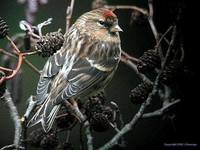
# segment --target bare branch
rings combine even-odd
[[[29,116],[32,111],[35,107],[37,103],[38,102],[34,101],[34,96],[32,95],[28,98],[27,102],[28,100],[28,106],[24,115],[25,118],[29,118]]]
[[[122,54],[125,58],[130,60],[134,62],[134,63],[138,63],[140,60],[137,58],[130,55],[124,51],[122,49]]]
[[[14,50],[17,54],[21,52],[20,51],[18,48],[9,36],[6,36],[7,39],[11,44],[14,49]]]
[[[136,65],[131,61],[128,59],[121,57],[121,62],[125,63],[125,64],[131,68],[133,70],[134,70],[141,80],[148,83],[152,83],[150,79],[149,79],[143,74],[139,73],[139,72]]]
[[[16,148],[18,148],[20,143],[20,139],[21,133],[22,128],[19,115],[16,107],[12,100],[10,93],[7,89],[3,97],[9,109],[10,114],[15,126],[15,131],[14,142],[13,142]]]
[[[173,46],[176,34],[176,26],[174,26],[173,29],[170,43],[167,51],[165,57],[164,61],[161,62],[161,67],[164,68],[166,63],[167,63],[168,58],[171,51],[172,47]]]
[[[171,30],[172,28],[173,30],[173,26],[170,26],[161,37],[155,47],[156,48],[158,48],[160,45],[162,41],[165,37]]]
[[[67,7],[66,14],[66,32],[67,32],[70,26],[71,20],[72,15],[74,6],[75,0],[71,0],[71,2],[70,6]]]
[[[15,147],[15,145],[13,144],[9,145],[7,145],[1,148],[0,150],[3,150],[12,149],[10,148],[14,149]]]
[[[127,9],[136,10],[142,13],[143,14],[148,16],[148,11],[146,9],[138,7],[139,6],[135,6],[131,5],[133,6],[127,5],[105,5],[104,7],[112,10],[119,9]]]
[[[131,130],[132,130],[132,128],[136,125],[137,121],[141,118],[147,106],[151,103],[152,99],[153,96],[157,93],[157,89],[159,82],[160,77],[163,71],[162,69],[157,76],[153,86],[152,92],[149,94],[147,99],[146,100],[141,106],[139,110],[134,116],[131,121],[124,126],[112,139],[103,146],[98,150],[106,150],[114,146],[121,137],[122,136]],[[167,58],[168,57],[164,58],[167,59]]]
[[[180,48],[181,52],[180,62],[183,62],[185,55],[185,53],[182,43]]]
[[[35,66],[27,59],[25,57],[24,61],[31,69],[39,75],[40,75],[40,70]]]
[[[159,83],[160,77],[164,69],[170,53],[172,48],[171,46],[173,45],[174,40],[176,32],[176,27],[174,27],[173,30],[172,36],[169,47],[168,48],[167,52],[165,56],[165,58],[162,63],[162,68],[158,74],[155,80],[152,91],[148,96],[148,97],[144,103],[143,102],[139,110],[134,116],[131,121],[124,126],[112,139],[103,146],[98,149],[100,150],[106,150],[114,146],[121,137],[122,136],[131,130],[136,124],[138,120],[142,117],[147,106],[151,103],[152,99],[152,97],[156,94],[158,90],[157,89]]]
[[[98,149],[101,150],[106,150],[114,146],[121,137],[122,136],[131,130],[132,130],[132,128],[136,125],[137,121],[141,118],[144,112],[146,107],[151,103],[152,99],[152,97],[156,94],[157,90],[157,88],[159,80],[160,75],[160,73],[157,77],[155,82],[153,88],[152,92],[150,93],[147,99],[141,106],[139,110],[134,116],[130,122],[126,124],[125,125],[112,139],[103,146]]]
[[[153,0],[148,0],[149,12],[148,21],[153,34],[156,41],[156,47],[157,45],[156,52],[157,50],[160,56],[161,60],[164,60],[164,58],[162,50],[160,44],[158,44],[159,42],[159,35],[157,29],[153,20],[154,11],[153,8]]]
[[[154,12],[153,9],[153,0],[148,0],[149,9],[149,13],[148,20],[151,28],[157,44],[158,41],[159,39],[159,36],[155,25],[153,19]]]
[[[117,125],[112,123],[112,122],[109,121],[109,124],[117,133],[120,132],[120,131],[117,126]]]
[[[19,53],[18,55],[18,59],[17,68],[16,66],[15,70],[13,70],[11,74],[3,78],[1,78],[0,83],[1,84],[4,80],[8,80],[14,77],[19,71],[21,67],[23,60],[23,55]],[[0,67],[0,70],[4,70],[6,68]]]
[[[40,75],[40,70],[29,61],[28,59],[24,58],[24,60],[25,64],[26,64],[34,71],[39,75]],[[0,48],[0,53],[2,53],[11,57],[12,57],[16,59],[18,59],[18,57],[12,53],[10,52],[5,51],[7,50],[1,49]],[[14,70],[10,69],[8,70],[12,71]],[[7,67],[6,69],[8,69]]]
[[[180,102],[180,99],[178,99],[172,102],[169,102],[169,103],[165,105],[161,108],[152,112],[143,114],[142,118],[147,118],[159,116],[163,115],[168,109],[170,109],[171,106],[175,105]]]
[[[13,70],[8,68],[2,67],[0,65],[0,70],[2,71],[9,72],[13,72]],[[0,83],[1,83],[1,82],[0,81]]]
[[[93,150],[93,138],[91,133],[90,126],[88,121],[87,120],[84,124],[85,128],[85,132],[87,139],[87,146],[88,150]]]

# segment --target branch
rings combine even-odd
[[[185,53],[182,43],[180,48],[181,52],[180,62],[183,62],[185,55]]]
[[[36,67],[28,60],[25,58],[24,59],[24,63],[28,65],[29,67],[39,75],[40,75],[40,70]],[[0,53],[2,53],[8,56],[12,57],[16,59],[18,59],[18,57],[12,53],[10,52],[5,51],[7,50],[1,49],[0,48]],[[8,70],[12,71],[14,70],[10,69]],[[8,69],[7,67],[6,69]]]
[[[79,135],[80,135],[80,139],[78,140],[80,140],[80,144],[79,148],[80,150],[84,150],[84,143],[82,130],[83,128],[83,124],[80,124]]]
[[[75,0],[71,0],[71,2],[70,6],[67,7],[66,14],[66,32],[67,32],[70,26],[71,20],[72,15],[74,6]]]
[[[140,60],[137,58],[130,55],[124,51],[122,49],[121,53],[122,51],[122,54],[125,58],[130,60],[134,62],[134,63],[138,63]]]
[[[18,148],[20,143],[20,139],[21,133],[22,128],[19,115],[16,107],[12,100],[10,93],[7,89],[4,95],[4,98],[7,105],[9,109],[11,117],[14,123],[15,127],[15,131],[14,142],[13,142],[16,148]]]
[[[105,5],[104,7],[108,9],[114,10],[117,9],[129,9],[138,11],[142,13],[143,14],[148,16],[148,11],[146,9],[138,7],[139,6],[135,6],[131,5],[133,6],[127,5],[112,5],[114,6],[110,5]]]
[[[116,115],[114,118],[114,122],[116,123],[112,124],[115,126],[113,126],[116,132],[120,132],[120,131],[124,126],[124,122],[122,114],[118,105],[113,101],[111,101],[110,104],[115,107],[114,108],[115,111],[114,111],[118,117],[119,123],[119,128],[116,126],[118,126],[116,122]],[[124,137],[122,136],[119,140],[118,144],[123,145],[125,148],[126,143]]]
[[[167,52],[165,56],[165,58],[162,63],[162,67],[155,80],[152,91],[148,96],[148,97],[144,103],[143,102],[139,110],[134,116],[131,121],[124,126],[112,139],[103,146],[98,149],[100,150],[106,150],[114,146],[121,137],[122,136],[131,130],[136,124],[141,117],[142,119],[142,117],[147,106],[151,103],[152,99],[152,97],[156,94],[158,90],[157,89],[159,82],[161,74],[162,74],[166,64],[173,45],[176,33],[176,26],[174,26],[172,35],[169,47],[168,48]]]
[[[91,134],[90,126],[88,121],[87,120],[84,124],[85,128],[85,132],[87,139],[87,146],[88,150],[93,150],[93,138]]]
[[[170,26],[161,37],[155,47],[156,48],[158,48],[160,45],[162,41],[165,37],[171,30],[172,28],[173,30],[173,26]],[[169,42],[168,44],[170,44]]]
[[[151,28],[157,44],[158,41],[159,39],[159,36],[155,25],[153,19],[153,13],[154,15],[153,6],[153,0],[148,0],[149,11],[149,15],[148,20]]]
[[[160,56],[161,60],[164,60],[164,58],[162,50],[160,46],[161,45],[157,43],[159,43],[159,35],[157,29],[153,20],[154,11],[153,8],[153,0],[148,0],[149,12],[148,21],[153,34],[156,41],[157,49],[156,49],[158,52]]]
[[[131,121],[124,126],[112,139],[103,146],[98,149],[101,150],[106,150],[114,146],[121,137],[122,136],[131,130],[132,130],[132,128],[136,125],[137,121],[141,118],[147,106],[151,103],[152,99],[152,97],[156,94],[157,90],[157,87],[159,82],[159,78],[161,74],[161,72],[160,72],[155,81],[154,84],[152,92],[150,93],[147,99],[141,106],[139,110],[134,116]]]
[[[69,101],[65,101],[65,105],[74,116],[77,117],[78,120],[82,123],[83,123],[83,124],[85,128],[85,132],[87,139],[88,150],[93,150],[93,144],[92,139],[93,139],[91,135],[90,127],[89,123],[86,119],[86,118],[79,109],[77,102],[72,98],[71,98],[69,103]]]
[[[120,132],[120,131],[116,124],[111,123],[113,122],[108,121],[110,126],[114,129],[117,133]]]
[[[138,71],[137,67],[131,60],[121,57],[121,62],[122,62],[128,66],[133,70],[134,70],[141,80],[148,83],[152,83],[153,82],[149,79],[143,74]]]
[[[32,112],[35,107],[37,103],[34,99],[35,98],[32,94],[28,99],[27,102],[28,100],[28,108],[27,106],[26,111],[24,115],[24,118],[29,118],[30,113]]]
[[[171,106],[175,105],[180,102],[180,99],[178,99],[165,105],[161,108],[155,111],[148,113],[143,114],[142,118],[147,118],[159,116],[163,115],[167,110],[168,112],[168,110]]]
[[[14,144],[8,145],[7,145],[1,148],[0,150],[1,150],[14,149],[15,147],[15,145]]]
[[[33,71],[39,75],[40,75],[40,70],[27,59],[25,57],[24,61],[26,65],[27,64]]]
[[[170,43],[169,44],[168,50],[167,50],[164,61],[161,62],[161,67],[164,68],[166,64],[170,53],[173,45],[174,45],[174,43],[176,35],[176,26],[173,26],[173,29]]]
[[[4,80],[7,80],[12,79],[15,75],[16,77],[16,75],[19,71],[22,65],[23,61],[24,57],[25,59],[25,56],[29,55],[32,55],[38,52],[34,51],[32,52],[28,52],[22,53],[15,44],[9,36],[6,36],[6,37],[10,42],[13,48],[13,50],[16,54],[18,57],[18,62],[15,69],[13,70],[7,69],[9,68],[0,67],[0,70],[5,71],[6,69],[10,71],[11,72],[12,72],[11,74],[5,77],[2,77],[0,81],[0,85]],[[10,56],[12,56],[11,54]],[[1,50],[2,52],[2,49]]]
[[[13,72],[13,70],[8,68],[2,67],[0,65],[0,70],[2,71],[9,72]]]
[[[12,73],[9,75],[3,78],[1,78],[0,83],[1,84],[4,80],[8,80],[14,77],[15,75],[16,77],[16,75],[19,71],[21,67],[23,60],[23,55],[22,54],[18,54],[18,61],[16,69],[12,70]],[[1,67],[0,66],[0,70],[3,70],[3,72],[5,68]]]
[[[16,54],[20,53],[20,50],[18,48],[9,36],[6,36],[7,40],[11,43],[12,46],[14,51],[16,52],[14,53],[18,53]]]

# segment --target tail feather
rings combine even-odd
[[[46,108],[45,106],[45,109],[43,117],[41,122],[42,124],[42,126],[45,132],[47,132],[51,129],[55,119],[58,111],[59,111],[60,107],[60,104],[58,105],[49,104],[49,106],[48,104]]]
[[[51,129],[53,124],[58,111],[59,111],[60,107],[60,104],[58,105],[53,104],[50,100],[51,99],[47,98],[37,111],[32,118],[28,123],[27,126],[30,127],[31,127],[41,122],[43,128],[45,132],[47,132]]]
[[[47,98],[37,111],[28,123],[27,126],[27,127],[31,127],[34,126],[40,122],[41,122],[43,113],[45,108],[48,101]]]

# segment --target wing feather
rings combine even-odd
[[[61,103],[64,100],[66,100],[72,97],[80,95],[84,93],[84,95],[86,95],[102,87],[102,85],[106,79],[111,73],[110,70],[108,71],[109,72],[100,70],[94,66],[91,65],[91,62],[87,61],[89,60],[85,58],[79,58],[74,63],[70,71],[67,75],[66,81],[67,80],[68,81],[64,87],[63,85],[64,89],[60,92],[60,94],[55,97],[57,98],[54,98],[54,103],[57,104]],[[102,64],[98,64],[103,66],[103,62]]]
[[[63,65],[64,64],[65,54],[62,53],[64,52],[60,50],[54,55],[49,58],[45,65],[42,74],[41,72],[40,80],[39,80],[36,92],[37,93],[36,97],[37,103],[38,105],[42,104],[47,97],[49,90],[49,88],[51,84],[51,82],[55,75],[57,75],[59,71]]]

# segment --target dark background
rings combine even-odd
[[[128,146],[126,149],[144,150],[152,148],[167,149],[197,149],[197,147],[186,147],[182,146],[174,147],[165,147],[163,143],[190,143],[199,144],[200,137],[198,133],[198,123],[199,119],[198,110],[198,82],[199,80],[196,73],[196,69],[198,64],[197,52],[198,50],[194,35],[195,36],[197,28],[195,26],[197,18],[192,5],[187,1],[180,1],[184,2],[185,6],[179,26],[183,37],[185,52],[185,58],[184,63],[187,67],[190,73],[181,80],[179,84],[180,90],[181,103],[176,107],[174,112],[176,116],[173,120],[160,117],[139,121],[135,128],[125,136]],[[111,83],[106,89],[108,100],[116,101],[119,105],[125,122],[128,122],[137,111],[140,106],[131,104],[128,96],[131,89],[135,87],[140,82],[134,71],[130,70],[127,66],[121,63],[118,70]],[[144,51],[153,47],[155,43],[148,23],[142,25],[130,24],[131,11],[127,10],[116,11],[119,18],[119,23],[124,31],[121,35],[122,47],[125,51],[134,56],[138,57],[142,55]],[[39,7],[38,13],[37,11],[35,25],[51,17],[53,18],[53,23],[45,28],[44,32],[50,32],[62,28],[64,33],[65,27],[65,13],[67,5],[70,1],[62,0],[49,0],[48,4]],[[19,4],[15,1],[1,0],[0,5],[0,16],[10,25],[10,35],[14,35],[16,33],[21,31],[18,25],[20,20],[25,19],[24,6]],[[174,17],[173,10],[179,8],[177,4],[180,0],[176,1],[172,0],[154,0],[155,12],[154,19],[159,32],[164,32],[173,21]],[[23,83],[19,86],[23,86],[23,97],[17,106],[21,116],[26,109],[26,100],[30,95],[35,93],[36,86],[38,79],[38,75],[25,65],[23,65]],[[11,144],[13,140],[13,131],[14,127],[5,104],[0,101],[0,148],[4,145]],[[91,0],[76,0],[72,21],[75,21],[78,16],[91,9]],[[96,147],[98,147],[110,139],[114,133],[113,129],[106,132],[94,134],[94,142]],[[147,0],[125,0],[123,1],[109,0],[109,4],[120,4],[124,5],[131,4],[143,7],[147,7]],[[45,59],[37,56],[32,56],[27,58],[34,63],[38,68],[42,69]],[[77,139],[78,135],[78,128],[74,128],[71,142],[78,147]],[[6,42],[5,40],[0,40],[0,46],[4,47]]]

